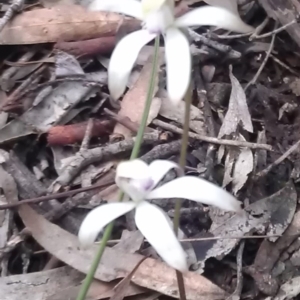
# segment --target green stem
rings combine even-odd
[[[137,158],[139,153],[142,142],[145,129],[147,125],[147,122],[150,110],[156,82],[156,77],[158,61],[159,45],[159,35],[155,40],[155,45],[154,54],[151,73],[151,77],[147,93],[147,96],[145,105],[141,122],[138,132],[137,131],[136,141],[133,148],[130,159],[132,159]]]
[[[180,167],[184,169],[186,161],[187,152],[189,127],[190,115],[190,108],[192,100],[192,90],[191,85],[190,85],[186,94],[185,99],[185,111],[184,122],[182,138],[181,150],[180,154],[179,163]],[[177,199],[175,206],[174,221],[174,230],[177,235],[178,233],[180,215],[181,201],[181,200]]]
[[[159,35],[155,40],[155,45],[153,61],[151,73],[151,77],[146,100],[145,107],[143,113],[142,120],[138,131],[133,149],[131,155],[130,159],[134,159],[138,157],[138,156],[143,139],[144,132],[147,124],[147,121],[151,105],[153,94],[154,93],[158,61],[159,45]],[[83,300],[85,299],[92,282],[97,269],[105,249],[107,242],[110,238],[113,228],[115,222],[111,222],[105,229],[101,243],[87,275],[84,280],[76,300]],[[118,200],[121,202],[125,193],[120,192]]]
[[[179,161],[179,165],[180,165],[182,169],[184,169],[186,161],[188,141],[189,136],[188,135],[189,131],[190,115],[190,108],[192,100],[192,89],[190,84],[185,97],[185,111],[183,131],[181,149]],[[178,283],[179,295],[181,300],[186,300],[186,295],[184,281],[182,273],[178,271],[176,271],[177,283]],[[177,236],[178,233],[180,218],[181,199],[177,199],[176,202],[175,206],[174,223],[174,230]]]

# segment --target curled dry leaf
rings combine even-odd
[[[87,273],[92,260],[98,248],[96,245],[87,250],[80,249],[80,246],[77,237],[49,222],[42,216],[38,214],[26,204],[19,208],[19,213],[25,225],[31,232],[35,240],[50,253],[62,261],[83,273]],[[173,297],[178,297],[178,289],[174,270],[163,263],[151,258],[147,258],[140,266],[132,278],[132,282],[140,286],[148,288]],[[138,263],[142,257],[142,255],[123,253],[110,248],[106,248],[101,263],[96,271],[95,278],[104,281],[110,281],[118,278],[122,278],[131,272]],[[187,299],[194,300],[210,299],[215,300],[226,297],[226,293],[208,280],[200,275],[188,271],[184,276]]]
[[[249,132],[253,132],[253,127],[250,114],[248,108],[246,97],[245,93],[241,85],[237,79],[232,73],[232,68],[230,68],[229,74],[232,86],[231,94],[230,97],[228,110],[225,117],[222,125],[220,129],[218,137],[221,138],[225,135],[229,135],[236,132],[238,127],[239,123],[241,124],[243,129],[247,130]]]
[[[116,33],[121,22],[122,26],[126,26],[128,31],[133,31],[141,27],[138,21],[126,18],[120,15],[102,12],[95,12],[89,11],[77,5],[67,6],[59,6],[51,8],[39,9],[24,12],[15,16],[12,21],[7,24],[0,34],[0,44],[4,45],[7,44],[34,44],[52,42],[82,40],[96,38],[102,36],[114,36]]]

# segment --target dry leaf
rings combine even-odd
[[[56,60],[55,65],[55,73],[56,77],[64,77],[77,75],[84,75],[84,72],[80,65],[80,64],[73,55],[67,53],[62,51],[56,51],[55,60]]]
[[[224,212],[220,212],[220,215],[216,217],[215,215],[210,214],[213,221],[210,231],[210,235],[215,236],[229,237],[232,236],[243,236],[255,231],[253,230],[262,232],[269,226],[276,223],[276,217],[281,214],[282,210],[286,211],[284,207],[288,201],[292,203],[297,202],[297,195],[294,184],[292,182],[288,182],[284,188],[269,197],[260,200],[248,206],[242,214],[236,214],[230,217],[228,214],[224,215]],[[213,257],[220,259],[226,255],[236,246],[240,239],[220,239],[215,241],[206,241],[192,242],[196,254],[199,261],[203,264],[208,258]],[[281,224],[285,224],[285,228],[288,221],[282,221],[286,218],[289,219],[290,215],[284,212],[281,220]]]
[[[295,78],[294,81],[292,81],[289,85],[289,86],[294,94],[297,96],[300,96],[300,80],[299,78]]]
[[[149,87],[149,83],[151,79],[152,67],[152,62],[153,60],[152,55],[147,61],[145,65],[142,70],[138,79],[134,85],[126,94],[123,99],[121,103],[121,108],[118,114],[124,117],[128,117],[131,121],[135,123],[140,124],[144,110],[145,105],[147,96],[147,92]],[[152,100],[151,106],[147,122],[147,125],[151,123],[153,119],[157,117],[159,111],[161,106],[161,99],[154,97]],[[131,131],[122,125],[121,124],[117,124],[114,130],[114,133],[123,135],[125,138],[131,136]],[[155,89],[153,95],[154,96],[157,91],[158,74],[156,74],[155,83]]]
[[[174,121],[182,125],[184,122],[185,103],[182,101],[177,105],[172,104],[171,101],[166,98],[166,94],[165,91],[161,90],[160,89],[159,93],[162,99],[162,104],[159,113],[162,116],[166,118]],[[204,119],[202,111],[196,107],[192,105],[191,104],[190,111],[190,129],[191,129],[200,134],[206,135],[207,133]]]
[[[35,134],[47,132],[52,126],[56,124],[77,104],[95,94],[99,89],[99,87],[89,86],[81,82],[64,82],[54,89],[48,94],[36,105],[24,113],[17,119],[13,120],[0,130],[0,143],[7,142],[31,134]]]
[[[142,234],[138,230],[134,231],[132,231],[124,230],[122,233],[121,239],[119,243],[113,247],[116,250],[127,253],[134,253],[139,250],[144,240],[144,238]]]
[[[103,36],[114,36],[116,33],[121,22],[130,31],[134,31],[140,27],[140,22],[136,20],[124,17],[118,14],[102,12],[89,11],[77,5],[67,6],[59,6],[52,8],[39,9],[23,12],[15,16],[5,27],[0,34],[0,44],[34,44],[51,42],[66,41],[82,40],[95,38]]]
[[[273,299],[276,300],[287,300],[292,299],[300,294],[300,276],[296,276],[298,277],[295,277],[281,285],[281,286],[277,294]]]
[[[233,133],[237,130],[239,123],[241,123],[242,127],[249,132],[253,132],[253,128],[250,114],[248,108],[245,92],[237,79],[232,73],[232,68],[230,68],[229,74],[232,86],[231,94],[230,97],[228,110],[225,117],[222,125],[219,132],[218,138],[222,138],[225,135],[229,135]]]
[[[123,300],[127,293],[128,288],[131,282],[131,280],[136,271],[144,260],[147,258],[145,257],[140,260],[140,261],[128,275],[114,288],[114,293],[110,299],[111,300]]]
[[[92,260],[98,249],[96,245],[87,250],[80,249],[80,246],[77,237],[49,222],[42,216],[38,214],[27,205],[22,205],[19,209],[19,214],[27,228],[31,231],[32,235],[36,241],[50,253],[62,261],[83,273],[87,273]],[[140,266],[135,274],[132,278],[132,282],[136,284],[159,292],[172,297],[179,297],[175,273],[173,269],[155,259],[147,258]],[[142,255],[122,253],[110,248],[106,248],[101,262],[95,274],[95,278],[104,281],[110,281],[119,278],[123,278],[133,270],[142,257]],[[224,298],[226,293],[208,280],[200,275],[188,271],[184,276],[187,300],[209,300]]]
[[[253,154],[250,148],[240,148],[239,153],[236,159],[233,171],[232,189],[234,194],[236,195],[240,189],[244,186],[248,179],[248,175],[253,171],[254,161]],[[240,133],[239,136],[238,140],[242,141],[246,141],[246,140]]]
[[[63,289],[71,285],[75,286],[80,284],[80,283],[83,278],[83,274],[68,267],[57,268],[57,269],[26,274],[16,275],[5,277],[0,278],[1,300],[46,300],[54,292],[59,293]]]

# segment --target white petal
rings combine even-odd
[[[167,28],[171,26],[174,22],[175,19],[174,14],[174,10],[172,6],[171,7],[168,3],[164,3],[159,9],[150,11],[150,12],[146,14],[144,18],[145,28],[150,32],[165,32]]]
[[[153,187],[155,187],[162,179],[171,169],[176,169],[181,170],[179,166],[179,165],[174,162],[167,160],[154,160],[151,164],[150,162],[149,169],[150,175],[153,181]]]
[[[234,31],[242,33],[245,33],[253,31],[253,28],[242,21],[240,17],[231,12],[226,9],[219,7],[205,6],[193,10],[176,19],[175,23],[177,27],[200,26],[205,26],[203,25],[212,26],[217,26],[225,29]]]
[[[122,162],[117,166],[116,173],[115,182],[125,193],[129,195],[132,200],[137,201],[142,200],[145,196],[145,194],[149,192],[154,186],[150,171],[149,172],[149,167],[146,163],[139,159],[128,161]]]
[[[180,30],[176,28],[170,28],[166,31],[165,42],[165,54],[166,60],[167,82],[167,88],[169,97],[171,101],[175,104],[182,100],[188,88],[190,80],[191,72],[191,56],[189,44],[188,40],[184,34]]]
[[[120,13],[142,20],[143,16],[142,11],[142,7],[140,2],[135,0],[96,0],[92,1],[88,8],[89,10],[96,11],[106,11],[111,12]]]
[[[155,38],[156,34],[151,34],[146,30],[140,30],[129,34],[122,39],[117,45],[112,54],[109,65],[108,72],[108,85],[111,95],[114,99],[118,99],[123,93],[125,91],[129,76],[135,62],[142,47]]]
[[[139,159],[133,159],[135,160],[125,161],[119,163],[116,169],[116,179],[120,177],[135,179],[141,179],[149,176],[149,166],[143,161]]]
[[[241,203],[237,200],[229,193],[221,188],[203,179],[192,176],[185,176],[183,177],[177,178],[167,183],[162,186],[157,188],[152,191],[147,195],[147,199],[174,198],[180,198],[187,199],[209,205],[212,205],[224,210],[229,211],[241,211]]]
[[[162,258],[165,262],[175,269],[183,272],[187,271],[188,267],[187,268],[186,254],[184,251],[173,230],[165,216],[163,211],[159,208],[144,201],[136,207],[136,211],[135,218],[136,224],[138,228],[148,241]]]
[[[89,245],[93,244],[96,238],[102,229],[108,224],[115,219],[128,212],[134,208],[136,204],[133,202],[121,202],[119,203],[111,203],[100,206],[94,209],[86,216],[81,225],[79,230],[78,237],[81,244],[85,247],[89,246]]]

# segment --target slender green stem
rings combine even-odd
[[[153,61],[150,81],[149,86],[147,93],[147,98],[144,109],[142,120],[137,134],[136,141],[131,154],[131,159],[137,158],[139,153],[140,148],[143,138],[144,132],[146,127],[149,114],[150,110],[156,82],[156,76],[158,63],[159,37],[156,37],[155,42],[155,47]]]
[[[187,150],[188,144],[188,138],[190,118],[190,108],[192,100],[192,89],[190,84],[185,97],[185,111],[183,131],[181,149],[179,161],[179,165],[184,169],[186,161]],[[181,300],[186,300],[186,295],[184,281],[182,273],[178,271],[176,271],[177,283],[178,283],[179,295]],[[181,200],[177,198],[175,206],[174,223],[174,230],[177,235],[178,233],[180,219],[180,216]]]
[[[155,85],[158,61],[159,45],[159,35],[155,40],[155,45],[153,61],[151,73],[151,77],[147,95],[145,107],[143,113],[142,119],[137,135],[130,159],[134,159],[138,157],[143,138],[144,132],[145,130],[153,96]],[[97,269],[105,249],[107,242],[111,235],[113,228],[114,224],[112,221],[105,229],[101,243],[95,257],[93,261],[90,269],[82,285],[76,300],[83,300],[85,299],[92,282]],[[122,201],[124,194],[123,192],[120,192],[119,197],[119,201]]]
[[[186,94],[185,99],[185,111],[184,122],[182,140],[180,156],[179,161],[179,165],[184,169],[186,161],[186,160],[188,141],[189,135],[188,137],[190,118],[190,108],[192,100],[192,90],[191,85],[190,85]],[[175,206],[174,221],[174,230],[177,235],[178,233],[180,215],[181,201],[181,200],[177,199]]]
[[[97,252],[90,269],[87,275],[84,280],[81,288],[77,297],[77,300],[83,300],[85,299],[95,274],[105,249],[105,246],[111,235],[112,229],[113,231],[114,222],[111,222],[106,228],[100,245]]]

